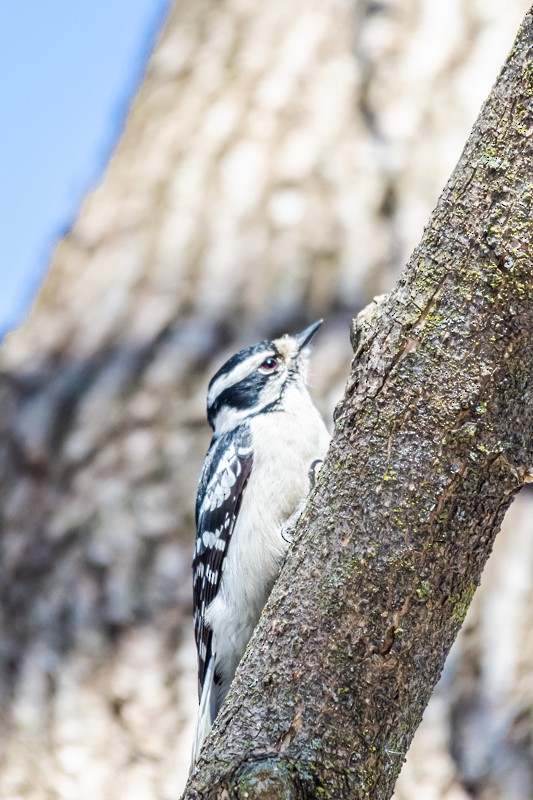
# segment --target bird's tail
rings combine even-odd
[[[192,752],[192,766],[194,766],[199,754],[204,741],[210,731],[217,712],[217,688],[214,681],[215,673],[215,658],[213,653],[207,668],[201,694],[197,723],[194,738]]]

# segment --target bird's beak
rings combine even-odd
[[[323,322],[324,320],[320,319],[309,326],[299,333],[293,337],[297,344],[298,352],[300,352],[305,346],[309,344],[316,332]]]

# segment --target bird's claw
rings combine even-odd
[[[295,528],[307,504],[307,498],[301,500],[295,510],[281,527],[281,536],[283,540],[289,544],[292,542]]]
[[[315,488],[318,476],[324,462],[324,459],[315,459],[312,463],[310,467],[308,472],[310,488],[310,492]]]
[[[300,501],[296,509],[282,526],[281,529],[281,536],[283,540],[289,544],[292,543],[294,531],[299,520],[303,513],[307,504],[307,497]],[[317,477],[323,463],[323,459],[316,459],[310,466],[308,476],[309,474],[310,492],[315,488]]]

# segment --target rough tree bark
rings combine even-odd
[[[355,353],[345,398],[337,409],[334,441],[284,568],[184,797],[192,798],[390,798],[406,751],[473,595],[506,509],[527,478],[533,461],[533,360],[529,338],[533,322],[533,285],[531,265],[533,194],[533,8],[526,16],[511,53],[432,216],[421,241],[392,293],[365,318],[355,322],[352,341]]]

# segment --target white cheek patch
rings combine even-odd
[[[225,406],[221,408],[216,417],[215,424],[215,430],[218,435],[233,429],[239,425],[248,417],[250,413],[248,409],[238,410]]]
[[[286,371],[284,367],[280,367],[278,372],[270,377],[260,396],[260,404],[257,410],[264,408],[274,402],[279,398],[282,386],[286,377]]]

